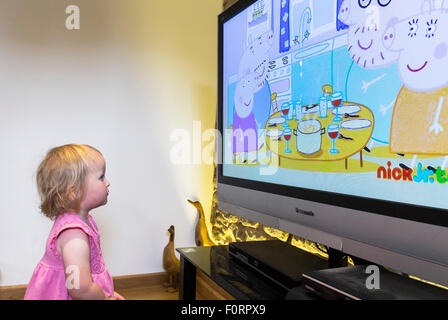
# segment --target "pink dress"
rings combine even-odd
[[[88,214],[88,218],[93,230],[76,214],[68,212],[57,217],[47,240],[45,253],[35,269],[27,288],[24,299],[27,300],[70,300],[72,299],[67,290],[63,261],[57,249],[56,242],[58,236],[63,230],[74,228],[80,228],[88,235],[90,247],[90,264],[92,280],[101,287],[106,296],[113,296],[114,292],[114,287],[112,278],[105,266],[101,252],[100,239],[97,226],[92,217]]]

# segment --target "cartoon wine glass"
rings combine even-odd
[[[289,147],[289,142],[292,136],[292,130],[289,128],[285,128],[283,132],[283,135],[287,143],[287,148],[283,151],[288,154],[292,152],[291,151]]]
[[[283,115],[285,119],[285,121],[283,125],[283,128],[285,128],[289,127],[289,124],[287,123],[287,119],[290,109],[290,103],[288,102],[286,102],[282,104],[281,109]]]
[[[339,125],[337,124],[331,124],[327,126],[327,133],[333,144],[332,149],[329,150],[330,155],[331,154],[335,154],[339,153],[339,150],[335,148],[335,140],[338,138],[339,134]]]
[[[332,104],[336,111],[336,117],[334,118],[333,119],[334,122],[338,122],[342,120],[342,119],[338,114],[338,108],[342,105],[343,101],[343,97],[342,92],[336,92],[332,94],[331,93],[330,99]]]

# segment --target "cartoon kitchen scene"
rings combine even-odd
[[[445,169],[448,163],[448,78],[436,70],[448,70],[448,1],[418,0],[414,1],[398,0],[259,0],[252,5],[241,23],[230,26],[224,32],[240,38],[241,47],[225,54],[224,81],[224,128],[231,132],[231,140],[226,149],[232,156],[233,164],[239,166],[278,166],[282,168],[309,171],[338,172],[374,172],[387,161],[393,161],[404,170],[414,169],[419,162],[430,170]]]

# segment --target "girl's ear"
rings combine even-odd
[[[72,185],[68,188],[67,193],[68,199],[70,199],[70,201],[73,201],[77,199],[79,194],[79,193],[77,189],[74,185]]]

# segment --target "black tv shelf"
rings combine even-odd
[[[365,283],[370,274],[365,272],[367,266],[356,266],[340,268],[328,268],[328,261],[312,255],[297,248],[291,249],[284,243],[260,241],[235,244],[221,246],[178,248],[181,263],[179,296],[179,300],[195,300],[196,294],[196,270],[199,269],[231,295],[238,300],[291,300],[295,299],[306,300],[326,299],[345,300],[408,300],[439,299],[448,300],[448,291],[437,287],[396,274],[380,267],[380,289],[367,289]],[[243,261],[239,258],[235,258],[230,252],[235,250],[235,245],[239,250],[243,247],[249,248],[249,253],[243,254],[252,256],[253,261]],[[278,257],[282,250],[291,250],[287,257]],[[284,266],[273,272],[274,268],[283,262]],[[291,273],[295,268],[300,271],[300,275]],[[268,260],[264,260],[267,256],[277,260],[273,262]],[[305,261],[303,266],[296,266],[300,260]],[[278,274],[288,275],[285,280]],[[291,260],[295,254],[297,261]],[[267,252],[262,252],[262,247]],[[259,268],[262,263],[263,268]]]

